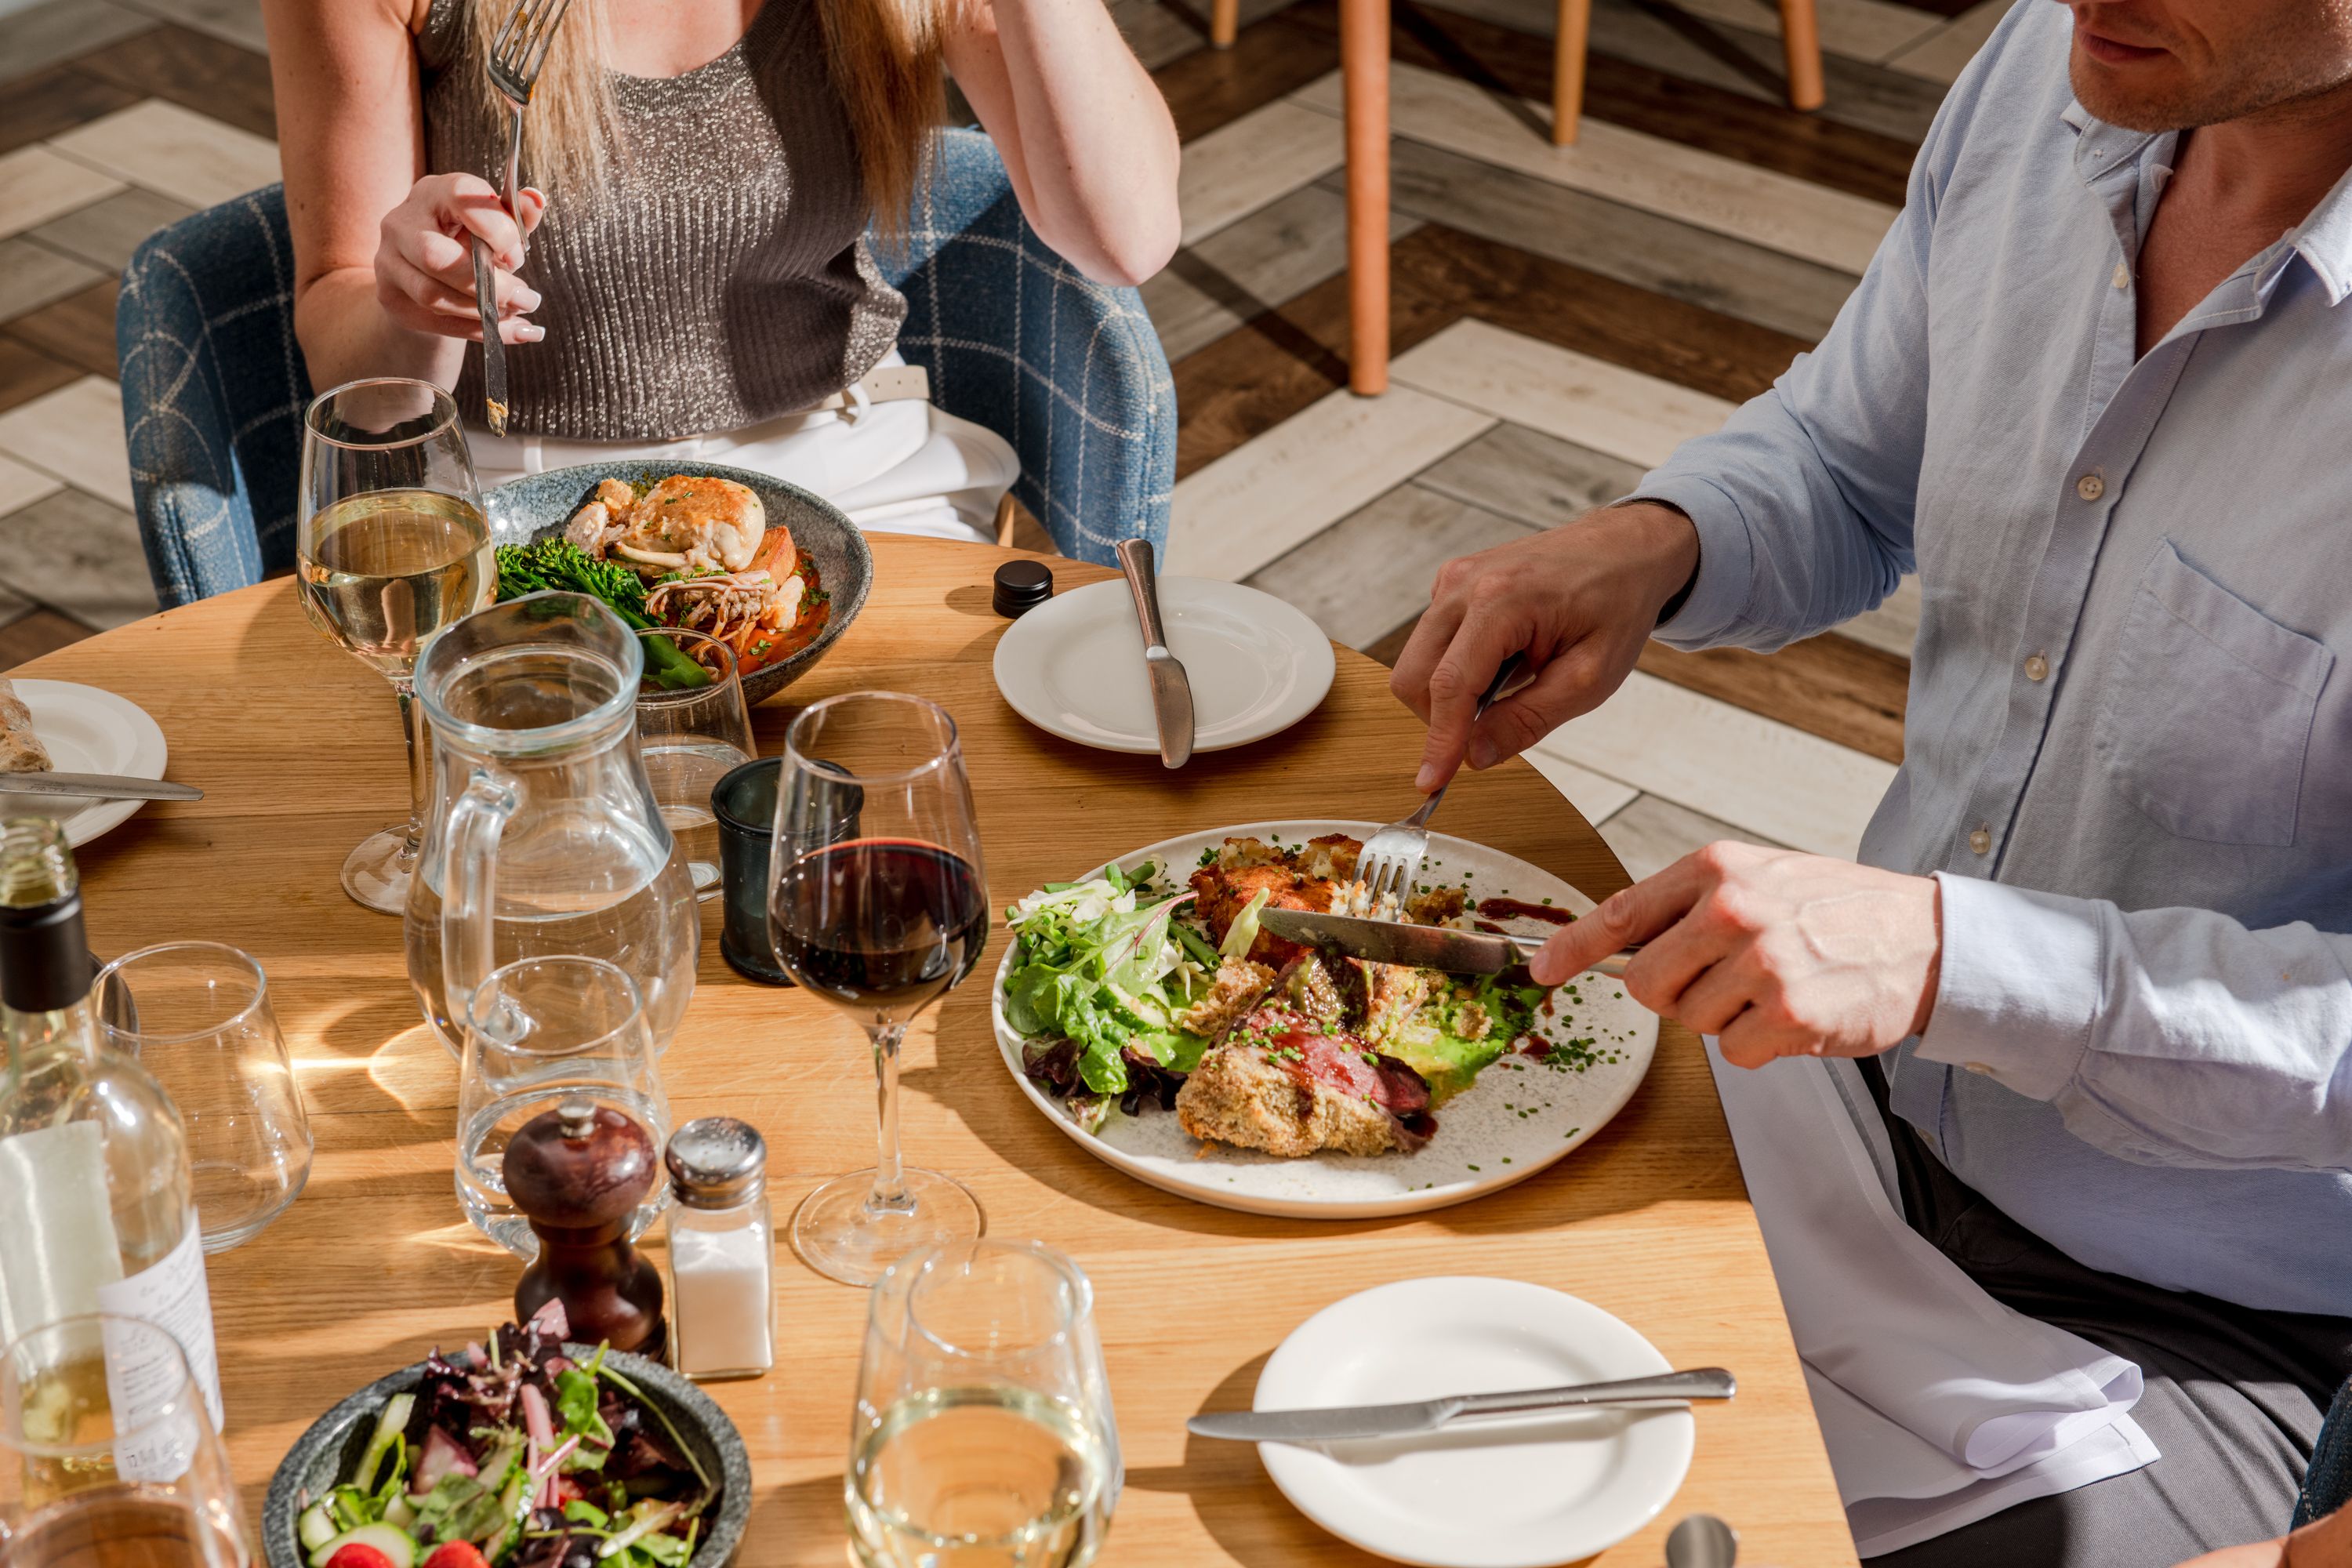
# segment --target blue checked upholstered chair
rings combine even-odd
[[[2317,1440],[2292,1523],[2295,1529],[2352,1504],[2352,1381],[2340,1389]]]
[[[1001,433],[1018,450],[1023,470],[1015,493],[1070,557],[1111,563],[1118,541],[1139,536],[1165,544],[1177,438],[1174,394],[1166,360],[1138,294],[1090,283],[1048,248],[1024,221],[993,145],[978,131],[949,131],[903,245],[877,244],[877,262],[909,301],[899,345],[908,361],[928,367],[937,405]],[[134,496],[152,576],[167,607],[248,584],[293,564],[301,416],[312,393],[292,327],[292,258],[281,190],[272,186],[191,216],[152,236],[126,268],[116,328]]]

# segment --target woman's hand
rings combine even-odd
[[[523,262],[524,242],[541,219],[546,206],[544,194],[528,186],[520,193],[520,215],[509,215],[496,189],[477,175],[431,174],[416,181],[404,199],[383,216],[374,263],[377,300],[395,322],[413,331],[473,342],[482,338],[470,240],[478,236],[491,248],[501,342],[533,343],[544,337],[543,330],[526,317],[541,303],[539,294],[513,274]]]

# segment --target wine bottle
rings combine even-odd
[[[223,1415],[211,1313],[185,1131],[170,1097],[133,1058],[110,1047],[99,1025],[76,867],[63,831],[46,818],[16,818],[0,825],[0,1036],[8,1054],[0,1082],[0,1342],[67,1316],[100,1311],[153,1321],[179,1342],[217,1429]],[[117,1399],[136,1405],[137,1372],[110,1347],[109,1375]]]

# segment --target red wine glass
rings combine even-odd
[[[898,1120],[898,1063],[905,1029],[916,1015],[972,972],[987,939],[987,892],[973,804],[953,721],[940,706],[917,696],[863,691],[825,699],[800,713],[788,731],[778,791],[770,908],[770,932],[780,965],[799,985],[846,1013],[868,1032],[877,1080],[877,1164],[829,1181],[802,1203],[793,1225],[793,1247],[814,1269],[843,1282],[870,1286],[896,1259],[916,1250],[975,1238],[982,1229],[979,1205],[967,1188],[945,1174],[902,1164]]]

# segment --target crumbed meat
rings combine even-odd
[[[1460,917],[1466,909],[1467,901],[1465,890],[1458,885],[1444,885],[1425,889],[1408,897],[1404,903],[1404,918],[1410,922],[1426,925],[1439,925]]]
[[[1428,1086],[1409,1066],[1375,1053],[1355,1037],[1324,1029],[1271,1004],[1246,1018],[1224,1045],[1209,1049],[1177,1095],[1175,1108],[1181,1125],[1192,1136],[1297,1159],[1326,1150],[1364,1156],[1420,1148],[1430,1132]]]
[[[1256,1005],[1275,981],[1274,970],[1242,956],[1223,959],[1213,977],[1208,994],[1192,1006],[1175,1014],[1174,1021],[1180,1028],[1212,1041],[1220,1038]]]

